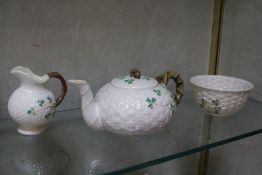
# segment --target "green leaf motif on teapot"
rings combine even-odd
[[[154,106],[156,102],[156,98],[148,98],[147,97],[146,102],[148,102],[148,106],[149,108],[153,109]]]
[[[37,100],[38,105],[41,107],[42,107],[45,102],[43,99],[41,100]]]
[[[151,80],[149,77],[142,76],[141,79],[145,80],[149,80],[147,81]]]
[[[135,79],[125,79],[124,81],[129,84],[132,84],[134,80]]]
[[[130,84],[134,84],[132,83],[136,80],[132,78],[130,78],[127,76],[123,76],[118,78],[118,79],[123,80],[125,83]]]
[[[161,96],[161,90],[157,89],[153,89],[153,92],[157,94],[159,96]]]
[[[30,108],[27,112],[27,114],[31,114],[36,115],[35,108],[31,107]]]

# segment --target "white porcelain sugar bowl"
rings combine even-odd
[[[69,82],[77,85],[80,91],[82,106],[81,107],[84,119],[89,126],[95,129],[101,130],[105,129],[115,133],[126,135],[141,135],[151,133],[165,126],[172,117],[172,114],[175,110],[176,106],[180,101],[183,95],[183,81],[178,73],[167,71],[160,75],[155,79],[150,77],[142,76],[138,70],[134,68],[130,72],[130,76],[122,76],[114,79],[105,85],[99,90],[94,98],[89,86],[85,80],[69,80]],[[166,85],[171,78],[176,82],[176,94],[174,95],[167,89]]]
[[[55,109],[62,101],[67,91],[67,87],[66,82],[60,74],[56,72],[52,72],[47,74],[43,76],[39,76],[35,74],[29,69],[21,66],[17,66],[11,70],[11,73],[15,75],[19,79],[21,83],[19,87],[13,92],[9,99],[8,104],[8,110],[11,116],[18,125],[17,129],[19,133],[27,135],[34,135],[42,133],[46,128],[45,124],[53,117]],[[62,86],[61,95],[55,100],[53,93],[46,88],[45,85],[46,81],[51,78],[58,78],[61,82]]]
[[[191,78],[190,81],[192,85],[193,93],[194,98],[196,102],[204,112],[210,115],[220,117],[225,117],[230,116],[235,113],[242,109],[246,103],[249,95],[249,92],[253,89],[254,85],[246,80],[241,79],[232,77],[219,75],[199,75]]]

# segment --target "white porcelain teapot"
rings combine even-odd
[[[69,80],[69,82],[77,85],[80,91],[82,106],[82,113],[87,125],[95,129],[102,130],[106,129],[112,132],[125,135],[141,135],[151,133],[165,126],[172,117],[172,113],[176,110],[176,105],[180,102],[183,95],[183,81],[178,73],[168,71],[161,74],[155,79],[150,77],[142,76],[138,70],[135,68],[130,71],[130,76],[125,76],[114,78],[111,82],[106,84],[99,90],[94,98],[91,89],[85,80]],[[172,95],[166,87],[167,83],[172,78],[176,84],[176,94]]]

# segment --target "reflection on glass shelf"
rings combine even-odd
[[[262,128],[262,126],[260,122],[257,121],[261,121],[262,109],[262,104],[258,102],[251,100],[249,100],[242,110],[237,113],[232,115],[232,116],[225,118],[218,118],[214,117],[214,118],[211,136],[211,142],[212,142],[241,134]]]
[[[61,171],[65,170],[64,175],[101,174],[160,158],[189,150],[200,146],[202,127],[203,114],[202,113],[192,99],[190,94],[187,94],[177,109],[174,119],[166,127],[156,134],[144,136],[124,136],[118,135],[105,131],[96,131],[86,126],[82,118],[80,110],[73,110],[56,113],[56,118],[48,125],[48,129],[44,134],[37,136],[22,136],[16,132],[15,123],[11,120],[2,121],[0,125],[0,165],[1,173],[8,175],[23,171],[21,167],[27,165],[20,163],[18,168],[17,163],[21,158],[17,159],[18,155],[23,155],[33,145],[40,145],[38,148],[34,147],[32,155],[36,153],[39,148],[39,158],[41,156],[41,152],[49,154],[48,150],[53,153],[55,159],[59,160],[60,164],[54,163],[46,156],[41,159],[50,160],[43,168],[53,168],[53,171]],[[242,128],[233,132],[225,126],[232,127],[234,121],[249,123],[249,119],[257,117],[249,114],[250,110],[254,110],[259,104],[250,100],[248,104],[240,113],[228,118],[215,119],[214,130],[212,142],[238,135],[259,128],[259,124],[247,124],[245,129]],[[194,155],[176,166],[179,171],[191,174],[196,174],[194,168],[189,173],[188,165],[197,167],[198,161],[198,154]],[[223,126],[223,134],[217,131]],[[33,165],[32,161],[25,159]],[[36,159],[31,159],[35,162],[39,161]],[[47,152],[41,151],[42,149],[47,150]],[[261,111],[257,111],[257,116],[260,112]],[[53,147],[57,152],[53,151]]]
[[[242,175],[261,175],[262,169],[261,163],[262,157],[261,147],[262,145],[262,134],[251,137],[224,145],[210,150],[209,155],[208,171],[208,175]]]
[[[15,153],[13,160],[15,163],[15,167],[20,175],[39,174],[43,175],[58,174],[62,174],[67,171],[68,165],[70,161],[69,154],[59,145],[49,137],[40,137],[32,138],[20,136],[16,139],[18,139],[20,149],[14,149]]]

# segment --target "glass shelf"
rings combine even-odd
[[[105,131],[96,131],[86,126],[79,109],[57,112],[56,117],[48,124],[48,128],[46,132],[37,136],[25,136],[17,133],[15,123],[9,119],[0,121],[0,167],[1,173],[6,175],[17,174],[39,174],[43,175],[48,174],[61,173],[65,175],[100,174],[121,174],[187,156],[205,150],[245,138],[262,132],[261,124],[255,121],[262,112],[262,104],[249,100],[246,106],[239,113],[227,118],[214,118],[213,123],[211,137],[209,144],[201,146],[202,125],[204,116],[192,99],[190,94],[186,94],[182,102],[178,107],[174,118],[166,127],[156,134],[144,136],[124,136],[118,135]],[[197,167],[199,156],[193,156],[189,161]]]

